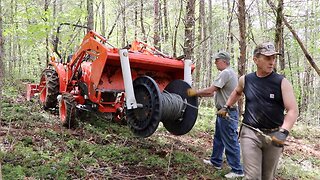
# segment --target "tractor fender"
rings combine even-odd
[[[66,90],[66,71],[64,65],[61,63],[49,62],[50,65],[54,68],[58,75],[59,79],[59,87],[60,87],[59,91],[61,92],[65,92]]]

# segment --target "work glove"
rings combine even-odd
[[[270,134],[272,140],[272,144],[275,146],[279,147],[283,147],[285,143],[286,139],[289,134],[289,131],[285,130],[287,129],[280,128],[279,130]]]
[[[190,88],[188,89],[187,90],[187,96],[192,97],[197,95],[197,91],[194,89]]]
[[[221,108],[217,113],[217,116],[224,118],[227,118],[228,116],[228,108],[226,107]]]

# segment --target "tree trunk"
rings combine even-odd
[[[298,102],[299,112],[302,112],[302,108],[301,110],[302,106],[302,96],[300,93],[298,96]],[[298,83],[297,81],[298,87],[298,92],[302,92],[302,84],[301,86],[302,82],[301,78],[302,77],[298,76],[298,81],[297,79]],[[297,67],[300,67],[300,58],[297,58]]]
[[[134,39],[136,40],[137,39],[138,29],[139,29],[138,24],[138,4],[137,0],[134,4],[134,28],[135,26],[134,31]]]
[[[121,46],[124,47],[127,45],[126,34],[126,14],[127,0],[123,0],[122,13],[122,34],[121,32],[122,41]]]
[[[208,32],[210,35],[209,44],[208,42],[209,54],[209,61],[208,66],[209,70],[208,73],[208,77],[211,85],[212,82],[213,76],[212,74],[213,64],[212,62],[213,62],[211,55],[212,56],[214,54],[213,51],[213,36],[212,38],[213,32],[213,24],[212,26],[213,18],[212,6],[212,2],[211,0],[207,0],[209,1],[208,3],[209,5],[208,9],[209,7],[208,23],[209,21],[208,28]]]
[[[49,33],[50,33],[47,27],[46,30],[47,33],[46,38],[46,65],[50,64],[49,63],[49,47],[50,49],[49,44]],[[47,14],[49,7],[49,0],[45,0],[44,9],[44,10]],[[47,18],[44,18],[44,21],[47,22]]]
[[[233,47],[234,41],[234,36],[232,32],[233,14],[234,11],[235,13],[235,6],[236,2],[234,0],[232,3],[232,7],[231,4],[230,0],[228,0],[228,28],[227,45],[227,51],[229,51],[231,57],[230,57],[235,63],[236,65],[237,60],[235,58],[234,53],[235,55],[234,50],[234,45]]]
[[[146,44],[147,43],[147,39],[146,32],[144,26],[144,24],[143,19],[144,21],[143,12],[144,12],[143,9],[143,4],[144,4],[143,0],[141,0],[140,3],[140,19],[141,31],[143,35],[143,40]]]
[[[193,59],[193,53],[194,39],[194,35],[195,17],[195,0],[188,0],[187,3],[186,9],[185,26],[185,34],[184,49],[184,53],[186,57],[186,59]]]
[[[294,84],[293,79],[294,78],[293,73],[291,62],[291,57],[289,52],[287,52],[287,60],[289,69],[290,79],[291,84]]]
[[[177,46],[177,35],[180,22],[182,14],[183,8],[183,0],[180,0],[180,9],[178,18],[174,18],[176,19],[175,24],[174,34],[173,41],[173,57],[177,57],[176,50],[177,52],[176,44]]]
[[[106,25],[105,21],[106,23],[105,14],[105,1],[102,1],[102,5],[101,18],[101,32],[102,36],[104,36],[105,38],[106,32]]]
[[[87,14],[88,12],[87,23],[88,31],[91,30],[95,29],[94,28],[94,20],[93,5],[93,0],[87,0]]]
[[[301,101],[302,99],[301,106],[301,111],[299,111],[304,113],[301,113],[304,118],[305,119],[307,120],[308,119],[306,115],[309,114],[308,111],[309,108],[308,108],[310,101],[309,103],[310,95],[310,90],[312,86],[310,86],[311,84],[311,75],[312,69],[310,65],[305,61],[304,64],[304,75],[302,80],[303,82],[302,86]],[[312,38],[309,37],[310,24],[309,23],[309,11],[310,10],[306,9],[305,24],[305,29],[304,27],[305,32],[305,36],[304,34],[305,40],[305,44],[309,44],[308,40]],[[307,1],[306,3],[308,4],[308,0]]]
[[[2,16],[3,18],[2,11],[2,0],[0,0],[0,122],[2,118],[2,108],[1,104],[2,100],[2,90],[4,83],[4,67],[3,63],[4,59],[4,40],[2,32],[3,31],[3,27]]]
[[[57,0],[54,0],[53,3],[53,14],[52,15],[54,16],[52,16],[55,23],[57,11]]]
[[[246,54],[246,17],[245,0],[238,0],[238,15],[239,31],[240,37],[239,39],[240,55],[238,63],[238,75],[241,76],[245,74]],[[241,97],[238,103],[239,107],[239,111],[241,115],[243,112],[243,97]]]
[[[168,13],[167,8],[168,10],[167,5],[167,0],[163,0],[163,11],[164,25],[164,29],[165,33],[164,34],[164,38],[166,42],[169,40],[169,34],[168,19]]]
[[[8,62],[9,68],[8,66],[9,72],[8,70],[7,74],[9,78],[9,79],[13,79],[13,74],[14,64],[13,66],[14,58],[14,36],[12,33],[7,40],[7,44],[9,44],[9,48],[7,52],[8,52],[9,57],[7,61],[8,61]],[[14,22],[14,18],[13,20],[14,15],[13,8],[13,1],[11,0],[10,11],[11,15],[10,13],[10,24],[12,25]]]
[[[160,39],[159,32],[160,28],[159,27],[160,23],[159,8],[159,0],[154,0],[154,24],[153,28],[154,32],[154,47],[160,50],[160,44],[159,46]]]
[[[230,1],[231,0],[228,0],[228,28],[227,45],[227,51],[229,51],[231,56],[232,56],[231,59],[233,59],[234,58],[233,53],[234,55],[233,40],[234,42],[232,31],[233,14],[235,6],[235,1],[233,1],[232,6],[231,8]]]
[[[199,89],[206,83],[204,83],[202,78],[200,78],[204,76],[205,71],[202,67],[205,62],[203,57],[204,53],[202,53],[202,46],[199,46],[197,51],[196,56],[195,62],[196,66],[195,81],[194,86],[198,89]],[[198,30],[197,43],[199,44],[202,42],[203,38],[203,29],[204,7],[204,0],[200,0],[199,11],[199,16],[198,23],[199,21]]]
[[[280,52],[282,54],[278,56],[279,63],[278,62],[277,59],[274,67],[274,71],[277,72],[278,64],[279,64],[280,68],[280,74],[284,74],[285,63],[284,54],[284,49],[283,30],[283,25],[282,21],[283,17],[283,4],[284,6],[283,0],[278,0],[278,5],[275,10],[274,12],[276,15],[276,22],[275,41],[275,45],[276,51]],[[267,0],[267,3],[269,4],[272,2],[269,0]]]

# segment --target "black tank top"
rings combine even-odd
[[[244,92],[246,99],[244,118],[243,122],[256,128],[263,128],[267,129],[276,128],[283,124],[284,116],[284,107],[282,95],[281,90],[281,82],[284,77],[274,72],[267,76],[262,78],[258,77],[255,72],[249,74],[245,76]]]

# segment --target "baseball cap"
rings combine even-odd
[[[229,53],[228,53],[224,51],[220,52],[216,54],[213,56],[212,57],[214,60],[219,59],[223,59],[227,61],[230,61],[230,57]]]
[[[254,55],[259,54],[266,55],[264,56],[280,55],[281,53],[275,51],[275,47],[273,43],[269,42],[267,42],[257,45],[255,49],[254,50]]]

